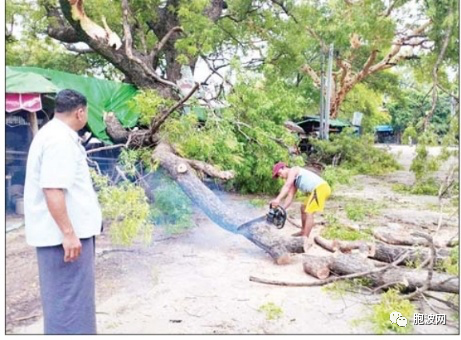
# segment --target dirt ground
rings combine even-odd
[[[373,327],[369,319],[373,304],[379,302],[379,295],[365,295],[351,292],[338,297],[321,287],[279,287],[250,282],[249,276],[294,282],[307,282],[316,280],[303,272],[300,255],[294,255],[291,265],[277,266],[268,255],[243,237],[232,234],[218,227],[198,210],[194,218],[197,226],[180,235],[167,235],[157,228],[149,245],[140,244],[127,248],[114,247],[106,233],[97,239],[97,311],[98,333],[104,334],[374,334]],[[391,191],[392,183],[411,183],[413,179],[408,169],[414,154],[414,147],[398,146],[383,146],[397,156],[405,169],[383,177],[357,176],[352,185],[337,187],[327,204],[326,212],[332,213],[344,223],[348,223],[343,205],[351,197],[386,203],[378,216],[361,223],[357,227],[384,226],[396,229],[434,230],[440,213],[434,208],[438,203],[436,197],[404,195]],[[26,246],[22,218],[18,216],[8,216],[6,240],[6,334],[43,334],[43,324],[38,284],[38,276],[34,248]],[[414,326],[413,334],[459,334],[459,322],[444,305],[431,303],[433,308],[447,315],[447,325],[430,325]],[[247,214],[250,219],[265,213],[265,207],[256,207],[248,203],[253,197],[220,193],[222,199],[240,214]],[[436,239],[444,241],[458,234],[458,209],[447,201],[443,219],[444,223]],[[271,303],[280,309],[280,317],[273,319],[260,308]],[[312,237],[317,235],[326,223],[322,215],[317,218]],[[300,230],[288,223],[279,233],[289,235]],[[419,313],[434,313],[427,304],[421,302],[416,305]],[[290,207],[289,215],[298,220],[299,202]],[[316,255],[326,252],[314,244],[307,253]],[[440,172],[441,177],[446,171],[446,166]],[[431,152],[436,153],[439,149],[435,148]]]

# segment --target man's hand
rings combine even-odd
[[[63,246],[65,254],[64,257],[64,262],[72,262],[77,259],[81,252],[82,245],[75,233],[71,222],[67,213],[67,209],[66,204],[64,191],[62,189],[50,188],[44,188],[43,190],[50,213],[59,228],[63,234]]]
[[[277,199],[275,199],[270,202],[270,207],[275,208],[276,208],[280,205],[280,201]]]
[[[66,235],[64,236],[63,243],[64,253],[65,251],[64,258],[64,262],[72,262],[74,261],[80,256],[82,247],[80,240],[74,233],[70,233],[72,234]]]

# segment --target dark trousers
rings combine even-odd
[[[37,255],[39,271],[40,288],[44,319],[44,334],[96,334],[95,299],[95,277],[94,273],[95,253],[95,237],[81,239],[82,251],[77,260],[73,262],[64,262],[64,250],[62,245],[47,247],[37,247]]]

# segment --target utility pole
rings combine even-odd
[[[320,96],[320,106],[319,119],[320,117],[319,126],[319,137],[320,139],[324,139],[324,133],[325,131],[324,126],[325,106],[325,55],[323,51],[322,50],[321,65],[321,72],[320,79],[321,77]]]
[[[324,136],[327,141],[329,138],[329,127],[330,105],[331,98],[332,80],[332,71],[333,49],[334,47],[332,43],[329,48],[328,65],[326,84],[326,94],[325,107],[324,112],[325,110],[325,117],[324,115],[325,120],[324,125],[325,123],[325,132]]]

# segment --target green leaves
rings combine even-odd
[[[110,232],[114,243],[124,245],[129,245],[133,243],[136,238],[140,237],[147,244],[150,240],[152,232],[152,224],[148,221],[149,211],[149,206],[146,197],[142,188],[131,183],[124,182],[119,185],[110,185],[107,177],[98,175],[93,170],[92,176],[98,196],[98,199],[101,206],[104,220],[110,222]]]

